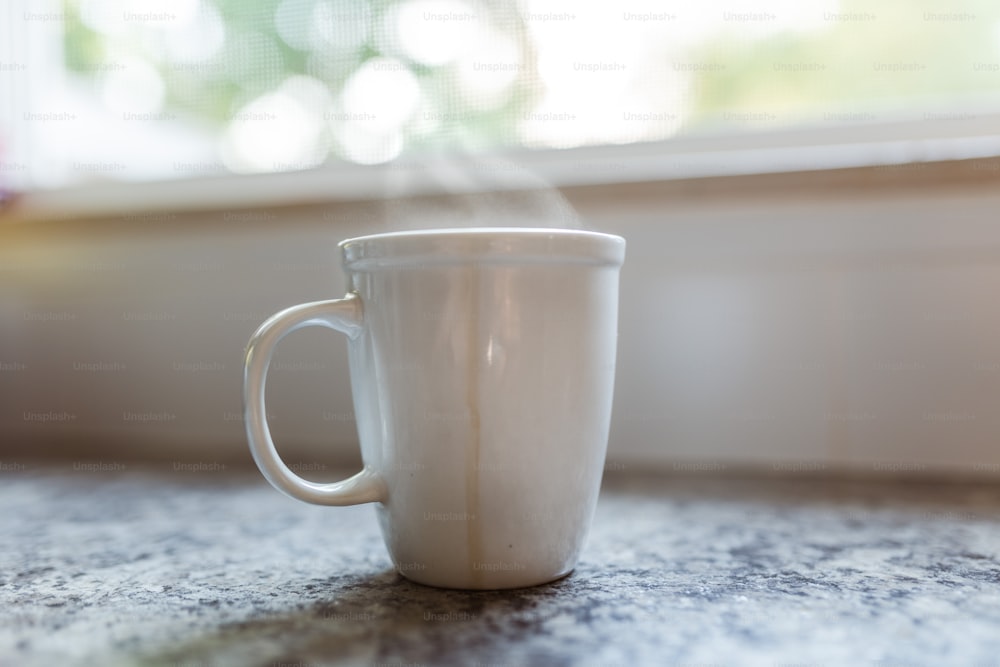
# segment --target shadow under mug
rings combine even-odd
[[[601,482],[608,437],[615,370],[619,275],[625,252],[624,238],[594,232],[556,229],[480,228],[387,233],[351,239],[339,243],[350,287],[345,298],[292,306],[265,321],[250,340],[245,359],[244,386],[245,422],[251,453],[267,481],[295,499],[324,506],[374,502],[387,549],[399,572],[413,581],[446,588],[497,589],[537,585],[563,577],[574,568],[590,526]],[[364,467],[357,475],[335,484],[318,484],[299,477],[279,458],[269,431],[265,406],[265,380],[275,345],[288,333],[305,326],[325,326],[346,334],[355,414]]]

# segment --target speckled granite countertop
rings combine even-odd
[[[556,584],[520,591],[469,593],[424,588],[401,579],[390,568],[371,507],[318,508],[287,500],[250,472],[161,473],[129,469],[111,474],[32,468],[4,472],[0,486],[0,664],[217,665],[872,665],[1000,665],[1000,487],[982,486],[617,476],[606,482],[588,546],[577,572]]]

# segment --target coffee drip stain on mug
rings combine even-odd
[[[481,448],[481,415],[479,405],[481,394],[479,385],[480,371],[480,327],[479,292],[481,288],[480,269],[471,264],[466,270],[467,292],[468,305],[467,334],[467,408],[470,416],[469,431],[470,439],[466,461],[466,507],[471,519],[467,522],[467,547],[471,566],[470,575],[477,585],[481,585],[483,573],[473,566],[483,561],[483,549],[480,516],[480,494],[479,483]]]

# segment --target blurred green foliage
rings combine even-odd
[[[719,65],[694,74],[682,131],[698,131],[723,124],[726,116],[759,115],[774,126],[821,120],[824,115],[906,108],[920,100],[962,99],[962,95],[990,95],[1000,91],[1000,72],[976,67],[982,61],[1000,63],[1000,4],[992,0],[966,0],[960,11],[976,15],[971,20],[936,20],[933,15],[957,11],[935,0],[843,0],[837,12],[859,19],[834,19],[804,31],[782,31],[762,38],[748,34],[739,23],[697,45],[687,58],[690,62]],[[366,60],[379,56],[401,57],[398,49],[387,48],[385,24],[388,14],[406,0],[329,0],[334,11],[347,15],[366,14],[371,19],[350,24],[359,31],[345,48],[290,45],[278,30],[276,14],[287,9],[294,29],[309,32],[313,0],[283,5],[283,0],[207,0],[223,19],[226,35],[221,51],[205,62],[183,65],[171,62],[143,27],[108,36],[91,29],[80,17],[82,0],[65,0],[65,56],[68,69],[93,78],[103,64],[123,53],[143,58],[157,69],[165,84],[167,108],[195,121],[223,128],[236,111],[295,75],[307,75],[323,83],[335,99],[347,80]],[[500,101],[484,108],[463,96],[455,62],[437,67],[407,62],[430,106],[449,118],[429,133],[414,118],[403,130],[407,150],[430,150],[456,146],[474,149],[518,144],[518,119],[535,104],[541,92],[527,30],[511,5],[495,24],[512,35],[526,65]],[[890,69],[898,64],[918,66],[905,72]]]
[[[105,35],[89,27],[81,16],[82,0],[63,0],[65,17],[65,61],[68,69],[96,81],[96,72],[122,54],[140,57],[155,67],[165,83],[167,109],[199,122],[223,128],[238,110],[294,75],[307,75],[323,83],[335,98],[348,79],[367,59],[380,56],[400,58],[399,49],[387,49],[387,31],[374,29],[387,23],[387,13],[402,3],[396,0],[325,0],[334,16],[370,15],[367,26],[357,26],[358,22],[331,26],[340,30],[363,29],[363,33],[351,34],[349,48],[296,48],[282,39],[276,17],[283,0],[202,0],[216,9],[224,22],[226,36],[221,51],[203,63],[174,63],[168,59],[146,26],[136,26],[120,34]],[[528,69],[520,73],[500,102],[483,109],[458,93],[456,63],[433,67],[411,61],[406,64],[418,80],[422,94],[431,107],[449,116],[434,133],[416,132],[418,117],[404,129],[407,149],[445,148],[454,145],[469,149],[516,143],[517,118],[532,104],[533,90]],[[292,4],[289,20],[294,29],[310,30],[312,0]],[[509,10],[499,22],[509,24]]]
[[[694,124],[711,125],[725,114],[769,112],[775,116],[775,124],[788,125],[841,114],[851,116],[895,114],[922,107],[938,109],[952,105],[958,110],[970,96],[986,97],[1000,92],[1000,73],[985,70],[982,65],[1000,63],[1000,4],[990,0],[965,1],[960,7],[934,0],[843,0],[836,14],[846,16],[819,30],[780,33],[763,40],[741,39],[738,34],[722,34],[702,46],[691,60],[724,65],[717,71],[705,72],[696,83]]]

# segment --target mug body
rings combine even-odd
[[[624,256],[624,241],[618,237],[590,232],[536,229],[465,229],[381,234],[342,242],[343,263],[351,286],[363,305],[362,329],[350,342],[349,357],[356,417],[365,465],[384,479],[387,497],[376,507],[387,548],[399,572],[410,579],[435,586],[474,589],[510,588],[539,584],[562,577],[573,569],[588,531],[601,483],[610,422],[616,350],[619,270]]]

